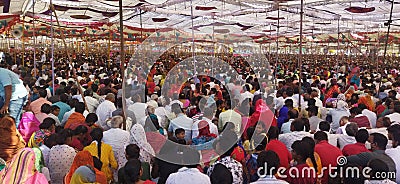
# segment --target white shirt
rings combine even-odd
[[[248,91],[247,91],[243,93],[242,93],[240,97],[240,101],[238,102],[241,102],[247,98],[250,98],[252,100],[254,96],[253,94]]]
[[[92,97],[88,96],[86,96],[85,99],[88,109],[90,113],[95,113],[97,108],[99,104],[99,101]]]
[[[49,117],[55,120],[56,124],[54,125],[58,126],[61,126],[61,122],[59,121],[58,117],[51,113],[47,115],[49,116],[47,117]]]
[[[49,148],[45,145],[43,143],[43,145],[39,147],[42,153],[45,164],[45,166],[48,166],[49,162],[49,158],[50,148]]]
[[[282,124],[281,131],[282,134],[290,133],[293,132],[289,129],[291,129],[291,125],[294,119],[290,119],[290,120]]]
[[[103,133],[103,138],[102,140],[103,142],[112,146],[113,150],[124,150],[126,145],[128,145],[130,140],[130,133],[126,131],[119,128],[111,128]]]
[[[267,176],[265,177],[260,177],[257,181],[253,182],[250,183],[254,184],[287,184],[289,183],[283,180],[276,179],[275,176]]]
[[[295,131],[293,132],[279,135],[279,141],[280,141],[285,144],[288,150],[290,151],[292,150],[291,146],[296,140],[300,140],[305,137],[312,137],[312,136],[309,132],[301,131]]]
[[[178,103],[182,109],[183,107],[183,103],[181,101],[177,100],[174,100],[170,102],[171,107],[173,105],[171,104]]]
[[[277,97],[279,98],[274,98],[275,108],[279,113],[279,111],[284,105],[284,101],[286,100],[282,97]]]
[[[396,166],[396,183],[400,183],[400,146],[395,147],[397,148],[386,149],[385,153],[393,160]]]
[[[338,143],[341,150],[345,147],[343,146],[349,145],[347,144],[352,144],[356,143],[356,141],[355,137],[347,135],[343,135],[338,138]]]
[[[338,147],[338,138],[343,135],[339,134],[331,134],[328,132],[324,131],[328,136],[328,143],[336,147]]]
[[[129,110],[133,112],[134,112],[136,118],[136,122],[138,122],[144,117],[146,117],[145,110],[147,108],[147,104],[139,102],[137,102],[133,104],[128,107],[128,111]]]
[[[193,124],[193,120],[185,115],[181,113],[175,119],[171,120],[168,130],[170,132],[175,132],[175,130],[179,128],[183,128],[185,131],[185,140],[187,141],[191,140],[192,136],[192,131],[191,129]]]
[[[98,107],[96,111],[97,116],[98,114],[98,119],[99,119],[97,123],[99,125],[104,129],[106,130],[109,129],[106,123],[108,119],[112,117],[112,111],[113,113],[116,109],[115,104],[108,100],[103,101]]]
[[[160,126],[163,126],[161,127],[165,128],[168,122],[167,122],[169,114],[170,114],[165,107],[160,107],[156,108],[154,113],[159,119],[158,118]]]
[[[218,136],[218,127],[213,123],[211,122],[213,121],[205,117],[201,117],[203,118],[200,120],[195,121],[192,126],[192,139],[198,136],[199,134],[198,125],[200,121],[204,121],[203,120],[208,122],[209,126],[210,133],[214,134]]]
[[[395,113],[390,114],[385,116],[385,117],[389,117],[391,122],[393,122],[400,123],[400,113],[395,112]]]
[[[368,119],[370,123],[371,128],[375,128],[376,126],[377,115],[373,112],[367,109],[365,109],[362,111],[362,115],[366,116]]]
[[[219,116],[218,129],[222,130],[223,126],[228,122],[232,122],[235,126],[235,132],[239,135],[241,128],[242,119],[240,114],[239,114],[233,110],[230,109],[226,111],[221,113],[220,114]]]
[[[166,182],[166,184],[211,184],[210,179],[208,176],[202,173],[196,168],[191,168],[183,167],[178,170],[178,172],[170,174]]]

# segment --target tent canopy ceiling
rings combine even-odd
[[[193,24],[195,33],[202,33],[211,34],[217,30],[221,33],[230,33],[250,36],[298,36],[300,24],[300,0],[275,1],[271,0],[194,0],[190,1],[184,0],[123,0],[123,13],[124,25],[135,28],[152,29],[163,29],[168,28],[191,32],[192,26],[191,7],[193,7]],[[342,32],[362,33],[367,32],[384,32],[387,28],[384,24],[388,21],[391,4],[390,0],[304,0],[304,21],[303,28],[305,36],[325,34],[337,34],[338,30]],[[58,17],[62,25],[85,27],[89,25],[96,25],[100,27],[106,24],[115,24],[119,22],[119,10],[118,1],[114,0],[52,0]],[[49,10],[50,0],[2,0],[0,5],[3,9],[3,14],[25,15],[26,20],[30,20],[34,17],[39,21],[49,23],[51,18],[51,11]],[[394,3],[393,19],[391,31],[400,32],[400,3]],[[279,34],[277,32],[279,26]]]

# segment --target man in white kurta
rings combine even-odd
[[[109,128],[108,124],[107,126],[107,122],[112,116],[112,111],[113,113],[116,109],[115,104],[114,106],[115,99],[115,95],[111,93],[108,93],[106,97],[104,102],[103,102],[97,107],[96,114],[97,114],[99,119],[97,123],[100,126],[105,130],[108,130]]]

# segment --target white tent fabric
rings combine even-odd
[[[234,33],[250,35],[275,35],[278,27],[278,10],[280,19],[279,24],[280,31],[278,35],[293,36],[299,35],[300,19],[300,0],[279,1],[261,0],[240,1],[236,0],[193,0],[193,13],[196,30],[208,33],[218,25],[218,29],[228,29],[230,33]],[[332,34],[337,33],[338,22],[341,32],[351,31],[356,32],[368,32],[385,31],[386,27],[384,23],[388,21],[391,4],[391,0],[304,0],[304,18],[303,25],[304,35]],[[191,1],[179,0],[154,0],[150,1],[130,0],[123,0],[123,6],[124,24],[133,27],[140,28],[140,12],[143,29],[153,29],[170,28],[191,32]],[[56,8],[56,12],[62,24],[75,24],[79,26],[100,23],[118,23],[119,19],[118,10],[118,1],[112,0],[52,0]],[[36,17],[49,22],[50,18],[49,6],[50,0],[10,0],[8,13],[3,9],[4,13],[32,15],[34,3]],[[393,13],[392,31],[400,31],[400,3],[395,3]],[[361,8],[375,8],[370,13],[353,13],[344,9],[351,7]],[[6,6],[7,0],[0,5]]]

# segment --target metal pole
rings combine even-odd
[[[78,90],[80,94],[85,105],[86,110],[88,110],[86,99],[85,100],[81,85],[80,84],[78,81],[76,73],[76,70],[73,68],[72,67],[73,77],[75,80],[78,87]],[[50,1],[50,6],[53,13],[54,11],[54,16],[55,16],[58,27],[60,27],[60,25],[53,3],[52,5],[52,1]],[[72,57],[69,53],[69,49],[64,50],[66,51],[66,54],[69,60],[70,65],[72,66],[72,61],[73,61]],[[63,31],[61,31],[61,39],[64,46],[66,48],[67,46],[65,39],[65,36]],[[74,50],[73,48],[72,50]]]
[[[299,42],[300,40],[299,51],[299,100],[298,104],[300,110],[301,108],[301,99],[302,81],[302,50],[303,26],[303,13],[304,15],[303,8],[303,0],[301,0],[301,4],[300,19],[300,37]]]
[[[192,49],[193,65],[194,68],[193,75],[196,75],[196,67],[195,52],[195,45],[194,30],[194,23],[193,18],[194,20],[193,11],[193,0],[191,0],[191,16],[192,32]]]
[[[277,27],[276,40],[276,56],[275,65],[274,69],[275,67],[274,78],[275,83],[274,87],[275,85],[275,90],[277,90],[277,85],[278,87],[277,80],[277,74],[278,70],[277,69],[279,58],[279,35],[280,21],[280,17],[279,4],[278,2],[278,7],[277,11],[278,15],[278,19],[277,23],[278,23]]]
[[[36,20],[35,17],[35,0],[33,0],[33,8],[32,6],[33,10],[33,37],[34,41],[33,50],[34,54],[33,52],[34,66],[34,74],[35,80],[37,76],[36,61],[36,35],[35,20]]]
[[[123,25],[124,27],[123,20],[122,1],[123,0],[119,0],[119,7],[120,23],[120,53],[121,57],[120,58],[121,67],[122,73],[121,71],[122,85],[122,89],[125,89],[125,57],[124,46],[124,42]],[[125,94],[123,91],[122,96],[122,116],[124,117],[123,128],[125,131],[126,129],[126,119],[125,115],[126,107],[126,101]]]
[[[337,51],[336,56],[337,54],[336,65],[336,75],[338,75],[339,58],[340,43],[339,39],[340,35],[340,24],[339,26],[340,22],[340,17],[338,18],[337,27]]]
[[[25,22],[25,16],[23,16],[22,31],[21,41],[22,43],[22,53],[21,51],[22,57],[22,65],[24,68],[25,64],[25,56],[24,58],[25,54],[25,47],[24,38],[25,24],[24,26]]]
[[[382,66],[386,66],[385,65],[386,55],[387,51],[388,41],[390,32],[390,28],[392,20],[392,16],[394,3],[394,0],[392,0],[391,3],[391,7],[389,19],[387,23],[388,27],[386,35],[386,37],[384,51],[382,63]],[[381,86],[382,82],[381,83],[382,77],[382,73],[380,77],[380,83],[379,88],[380,90]],[[384,69],[383,67],[381,68]]]
[[[52,87],[53,91],[52,89],[53,96],[55,95],[54,84],[54,77],[55,79],[54,70],[54,61],[55,63],[54,54],[54,36],[53,19],[53,12],[52,8],[50,8],[51,12],[51,18],[50,16],[51,20],[51,59],[52,75]],[[52,0],[50,0],[50,4],[52,4]]]

